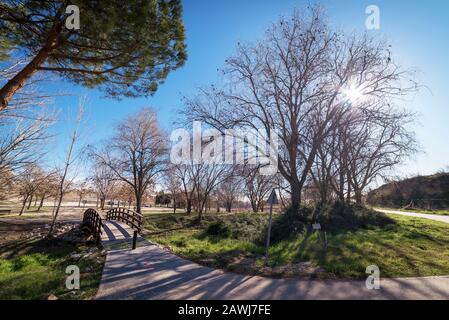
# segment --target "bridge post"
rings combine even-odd
[[[132,250],[136,249],[137,241],[137,231],[135,230],[134,229],[133,236]]]

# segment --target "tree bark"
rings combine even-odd
[[[357,205],[361,205],[362,203],[362,194],[361,190],[356,190],[355,193],[355,197],[356,203]]]
[[[33,197],[33,194],[30,195],[32,196],[30,196],[27,208],[28,211],[30,208]]]
[[[20,217],[23,213],[26,205],[27,199],[28,201],[28,196],[24,197],[24,199],[22,205],[21,210],[19,214]]]
[[[191,213],[192,209],[192,201],[190,198],[186,200],[186,213],[189,214]]]
[[[140,214],[141,212],[141,202],[142,200],[140,195],[136,192],[136,212]]]
[[[39,212],[43,205],[43,203],[45,198],[45,194],[43,194],[41,198],[39,206],[37,210]]]
[[[176,211],[176,201],[174,197],[173,199],[173,212],[175,215]]]
[[[59,20],[53,26],[49,32],[47,39],[44,45],[34,58],[20,71],[3,86],[0,90],[0,111],[5,109],[15,93],[24,86],[25,82],[42,66],[49,56],[54,49],[58,47],[59,43],[58,39],[60,34],[62,30],[62,24]]]
[[[258,205],[253,201],[251,201],[251,206],[254,213],[257,213],[258,211]]]
[[[299,211],[301,203],[301,193],[300,189],[295,183],[291,183],[291,204],[293,209],[297,211]]]
[[[348,172],[347,191],[347,195],[346,200],[347,204],[350,204],[351,198],[351,186],[349,174]]]

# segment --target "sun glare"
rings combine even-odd
[[[351,85],[351,86],[343,91],[343,93],[345,97],[349,102],[353,103],[357,102],[363,97],[363,93],[361,88],[360,86],[358,87],[354,85]]]

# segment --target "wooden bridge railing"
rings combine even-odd
[[[102,220],[99,214],[94,209],[90,208],[84,212],[82,227],[88,229],[96,243],[99,244],[100,240],[101,240],[102,228]]]
[[[124,222],[128,225],[136,230],[140,233],[142,226],[143,220],[143,216],[140,214],[132,210],[124,208],[115,208],[108,210],[106,216],[106,220],[115,220]]]

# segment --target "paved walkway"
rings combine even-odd
[[[413,212],[411,211],[400,211],[388,209],[381,209],[375,208],[376,211],[380,211],[381,212],[395,214],[407,216],[423,218],[449,223],[449,215],[448,215],[426,214]]]
[[[132,245],[133,235],[133,229],[125,223],[112,220],[103,220],[103,228],[101,238],[102,244],[104,248],[108,251],[123,249],[131,249]],[[137,242],[137,246],[148,245],[149,243],[142,237],[138,234]]]
[[[267,300],[274,299],[449,299],[449,277],[436,277],[389,279],[381,280],[381,290],[370,290],[366,288],[364,281],[340,280],[326,280],[274,279],[255,276],[247,276],[230,273],[201,266],[195,263],[182,259],[155,245],[148,245],[132,251],[128,250],[119,250],[110,252],[107,257],[99,290],[97,294],[97,299],[251,299]]]
[[[365,281],[341,280],[275,279],[256,276],[245,276],[205,267],[183,259],[139,237],[139,244],[137,250],[129,250],[132,239],[132,230],[124,224],[114,221],[106,221],[105,226],[105,232],[103,236],[103,243],[109,252],[107,256],[99,289],[96,299],[257,299],[400,299],[449,299],[449,276],[414,278],[382,279],[380,290],[370,290],[366,288]],[[123,249],[124,245],[129,247]]]

